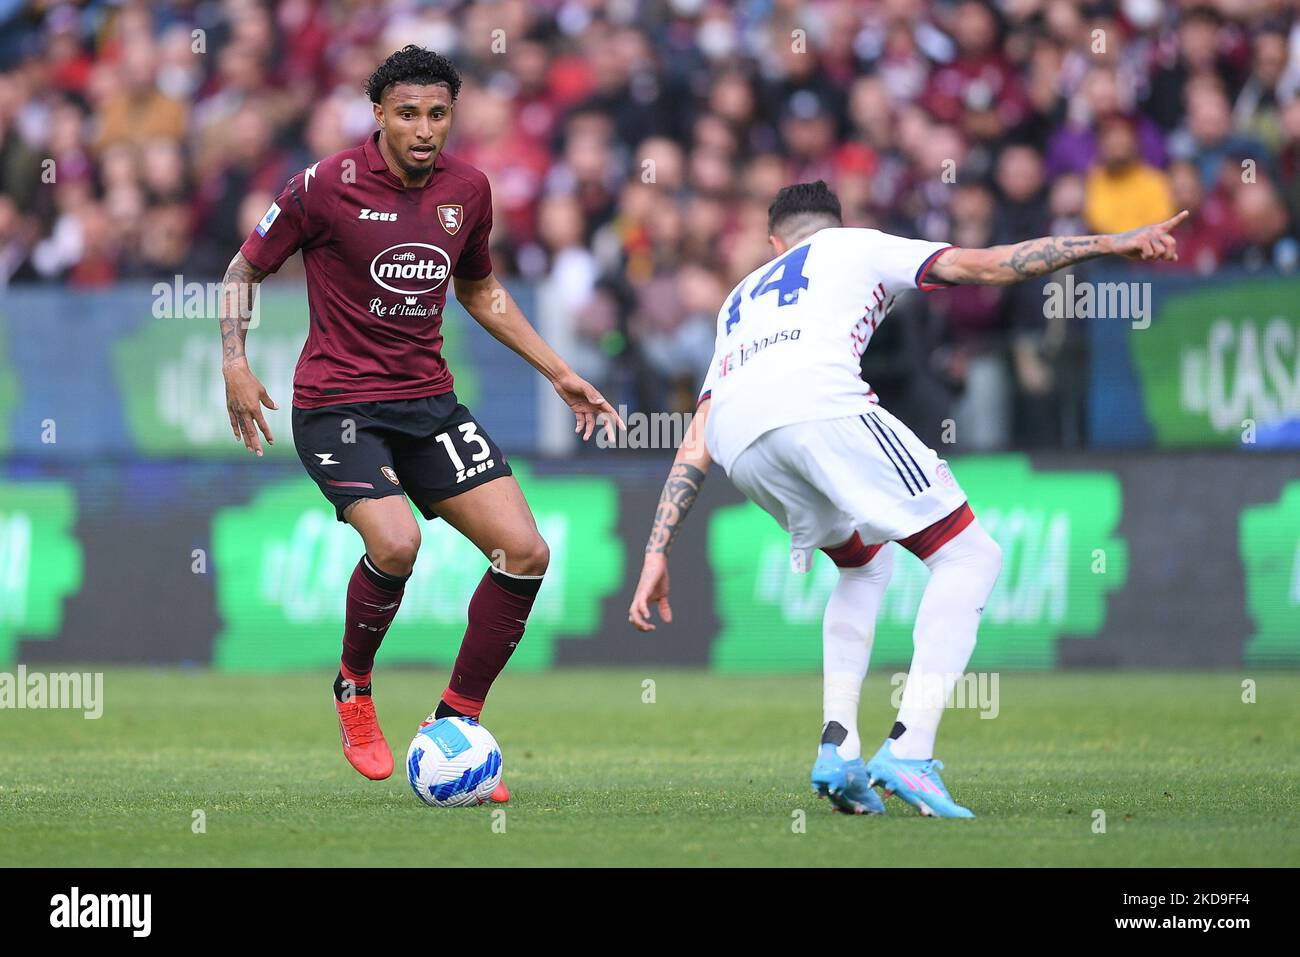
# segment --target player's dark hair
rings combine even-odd
[[[842,225],[842,211],[839,199],[822,179],[811,183],[799,183],[782,188],[770,206],[768,224],[769,234],[777,234],[778,229],[792,225],[796,217],[809,219],[810,223],[817,220],[833,220],[835,225]]]
[[[373,103],[379,104],[386,90],[395,83],[409,83],[419,85],[432,85],[445,84],[449,88],[453,102],[458,97],[462,81],[457,70],[447,58],[435,52],[409,44],[385,59],[371,75],[366,83],[366,92]]]

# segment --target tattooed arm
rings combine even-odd
[[[672,612],[668,601],[669,581],[667,566],[668,556],[685,519],[697,498],[711,463],[704,439],[704,430],[710,402],[707,398],[699,407],[684,437],[662,491],[647,545],[640,578],[629,609],[629,621],[640,631],[654,631],[656,626],[651,622],[649,604],[654,602],[664,623],[672,623]]]
[[[1164,222],[1118,234],[1066,237],[1045,237],[1016,244],[979,249],[950,248],[941,254],[930,269],[929,278],[951,284],[1007,285],[1045,274],[1073,264],[1113,254],[1136,260],[1177,260],[1176,242],[1169,233],[1189,215],[1186,210]]]
[[[219,320],[221,329],[223,354],[222,364],[230,423],[236,439],[243,442],[250,451],[261,457],[263,451],[257,431],[259,427],[270,445],[274,440],[262,412],[262,406],[278,410],[261,383],[249,369],[245,352],[245,342],[259,282],[267,275],[247,261],[241,253],[236,253],[224,276]]]

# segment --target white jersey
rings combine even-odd
[[[718,314],[714,356],[699,399],[712,399],[705,436],[709,454],[730,474],[736,457],[765,432],[793,423],[858,415],[872,410],[876,398],[860,374],[860,356],[900,291],[938,287],[923,280],[930,263],[950,244],[907,239],[863,228],[824,228],[747,276],[730,294]]]

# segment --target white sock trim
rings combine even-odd
[[[494,565],[490,569],[495,572],[517,580],[540,580],[544,578],[544,575],[527,575],[511,573]]]

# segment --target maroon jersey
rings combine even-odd
[[[487,245],[492,221],[489,183],[482,171],[439,151],[430,179],[424,187],[408,188],[390,171],[378,148],[378,131],[360,145],[327,158],[293,176],[240,251],[254,267],[273,274],[295,250],[303,250],[311,327],[295,371],[293,405],[303,409],[342,403],[419,398],[451,392],[454,380],[441,354],[441,322],[450,278],[482,279],[493,270]]]

